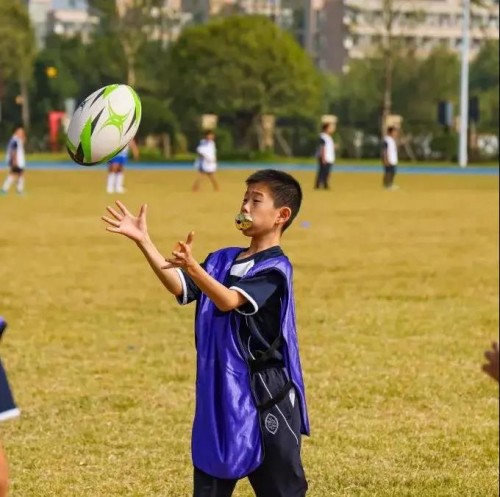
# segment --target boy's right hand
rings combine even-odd
[[[116,204],[120,212],[109,206],[107,208],[108,211],[113,217],[102,216],[102,219],[107,225],[106,229],[111,232],[124,235],[137,243],[141,243],[147,240],[147,224],[146,220],[147,208],[146,204],[142,205],[138,216],[134,216],[125,206],[122,202],[116,200]]]

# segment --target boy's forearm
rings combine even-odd
[[[188,268],[187,267],[187,272],[198,287],[216,306],[220,311],[227,312],[237,308],[244,304],[246,300],[240,293],[229,289],[209,275],[197,262],[196,264]]]
[[[182,295],[183,290],[179,275],[175,269],[161,269],[161,267],[165,265],[165,259],[148,236],[142,241],[137,243],[137,245],[144,255],[152,269],[165,287],[169,292],[176,296]]]

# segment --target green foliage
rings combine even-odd
[[[157,98],[149,95],[146,95],[141,97],[143,111],[140,129],[140,136],[146,136],[150,134],[168,133],[172,136],[174,136],[178,126],[176,117],[173,114],[170,109],[168,101]]]
[[[440,156],[436,158],[442,159],[448,161],[456,161],[457,157],[458,145],[458,135],[455,133],[444,133],[434,137],[431,146],[433,151]]]
[[[226,126],[221,126],[217,128],[216,134],[217,146],[219,156],[230,153],[235,150],[234,140],[233,136],[232,129]]]
[[[438,47],[427,59],[421,60],[410,56],[406,51],[394,57],[394,71],[393,112],[402,115],[407,123],[413,123],[414,131],[432,128],[436,120],[436,109],[438,101],[448,99],[457,100],[459,83],[459,62],[456,55]],[[384,80],[383,61],[380,57],[352,62],[349,73],[340,77],[339,82],[331,81],[329,88],[329,109],[340,117],[340,122],[345,125],[361,126],[367,131],[378,133],[383,97],[383,84]]]
[[[494,87],[498,87],[499,83],[499,45],[497,41],[491,41],[484,44],[477,57],[471,65],[470,76],[470,83],[471,91],[486,91]]]
[[[13,78],[19,80],[23,78],[29,78],[32,70],[32,65],[35,51],[34,34],[25,4],[19,0],[2,0],[0,3],[0,78],[4,79]]]
[[[479,125],[479,130],[498,134],[499,124],[499,63],[499,47],[498,42],[491,41],[485,44],[472,64],[470,74],[470,82],[471,94],[479,97],[481,113]]]
[[[384,62],[381,56],[352,62],[349,73],[342,75],[319,74],[310,58],[289,33],[280,29],[268,19],[256,16],[221,18],[206,24],[185,29],[178,41],[167,47],[165,43],[148,39],[149,32],[164,33],[171,27],[166,9],[158,9],[153,17],[150,9],[163,3],[159,0],[132,0],[130,12],[119,17],[114,0],[89,0],[90,7],[100,14],[101,22],[89,43],[84,45],[78,37],[70,39],[52,35],[47,39],[45,48],[35,55],[32,30],[23,0],[0,0],[0,94],[3,122],[2,137],[20,117],[21,109],[15,102],[22,78],[29,82],[33,133],[41,138],[46,132],[47,113],[51,110],[63,110],[65,98],[74,98],[78,101],[105,84],[133,81],[145,108],[140,138],[150,134],[169,133],[174,151],[193,151],[200,136],[200,114],[215,113],[223,117],[218,132],[218,144],[221,155],[250,157],[257,143],[255,124],[259,114],[269,113],[295,120],[279,125],[282,136],[294,154],[311,157],[316,147],[319,116],[324,112],[336,114],[340,119],[337,141],[343,143],[339,155],[357,156],[361,149],[351,146],[354,133],[361,128],[365,133],[363,153],[378,156],[378,146],[372,138],[379,134],[384,88]],[[425,60],[417,59],[412,49],[396,41],[392,44],[393,64],[392,111],[404,117],[405,131],[415,134],[441,132],[435,118],[438,100],[452,100],[458,106],[459,61],[456,55],[440,47]],[[498,133],[499,50],[496,42],[485,44],[471,67],[471,94],[479,96],[481,109],[479,132]],[[45,72],[49,66],[57,68],[57,77],[50,79]],[[389,10],[398,5],[395,0],[388,1],[384,5]],[[276,150],[284,154],[287,147],[278,141]],[[300,14],[295,20],[298,27],[304,20]],[[412,18],[418,24],[418,15]]]
[[[185,30],[170,52],[171,76],[170,80],[175,112],[181,117],[187,107],[199,114],[206,113],[228,114],[243,113],[252,116],[268,113],[279,115],[312,115],[320,110],[321,88],[320,80],[311,60],[290,34],[282,31],[268,19],[256,16],[239,17],[235,16]]]

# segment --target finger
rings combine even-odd
[[[186,242],[188,245],[192,245],[194,238],[195,233],[196,232],[192,231],[188,234],[186,241]]]
[[[180,241],[179,244],[183,252],[188,252],[190,249],[190,245],[184,242]]]
[[[118,228],[120,225],[120,221],[115,220],[105,216],[102,216],[101,219],[110,225]]]
[[[482,366],[482,371],[491,376],[494,374],[493,368],[488,364],[486,364]]]
[[[123,214],[125,216],[129,216],[133,217],[126,207],[121,201],[117,200],[115,203]]]
[[[140,209],[139,217],[144,218],[146,217],[147,213],[147,208],[148,208],[147,204],[143,204]]]
[[[120,221],[123,220],[123,215],[120,214],[114,209],[110,206],[107,206],[106,208],[110,214],[118,220]]]
[[[117,233],[120,234],[121,232],[121,230],[119,228],[109,227],[110,226],[106,227],[106,230],[113,233]]]
[[[172,254],[175,258],[183,261],[185,260],[185,256],[182,252],[174,251],[173,250]]]
[[[485,359],[486,359],[491,363],[493,359],[494,355],[494,352],[490,351],[486,351],[484,354]]]

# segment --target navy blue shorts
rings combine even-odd
[[[0,359],[0,421],[14,418],[19,416],[20,412],[15,403],[12,392],[9,385],[6,372]],[[6,328],[6,323],[0,315],[0,338],[1,338]]]
[[[293,388],[281,401],[271,407],[260,412],[262,435],[265,455],[261,466],[248,476],[256,497],[305,497],[308,486],[301,459],[301,417],[299,401]],[[194,472],[194,497],[232,497],[238,480],[226,480],[213,477],[195,467]],[[252,375],[251,383],[256,399],[259,403],[268,401],[279,393],[287,382],[287,377],[280,369],[270,369]]]

